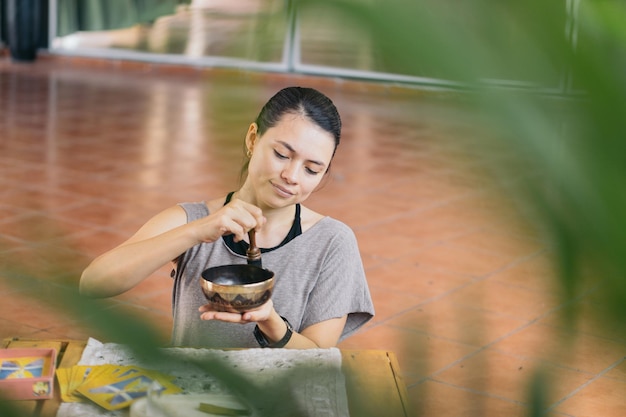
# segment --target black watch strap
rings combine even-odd
[[[284,336],[278,341],[274,343],[269,342],[263,333],[259,329],[258,324],[254,329],[254,335],[257,341],[262,348],[282,348],[288,343],[291,338],[293,334],[293,328],[286,318],[281,316],[281,317],[286,324],[287,330]]]

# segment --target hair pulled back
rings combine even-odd
[[[313,122],[318,126],[333,136],[335,144],[333,154],[333,156],[340,142],[341,130],[341,120],[338,112],[332,101],[322,93],[312,88],[296,87],[287,87],[276,93],[264,106],[261,110],[256,120],[258,128],[258,134],[262,136],[269,128],[274,127],[285,114],[292,114],[304,116]]]

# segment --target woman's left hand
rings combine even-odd
[[[226,322],[243,324],[247,323],[256,322],[260,329],[267,339],[274,342],[280,340],[285,334],[286,330],[286,326],[282,317],[275,310],[271,298],[269,301],[256,309],[240,313],[223,312],[217,311],[209,304],[203,306],[199,308],[201,320],[218,320]],[[348,316],[343,316],[338,318],[329,319],[312,325],[299,332],[294,331],[290,340],[285,347],[292,348],[327,348],[336,346],[344,328]]]
[[[274,309],[272,300],[271,299],[261,306],[255,309],[240,313],[225,312],[216,310],[209,304],[204,305],[199,308],[201,320],[217,320],[227,322],[243,324],[253,322],[262,322],[269,319]]]

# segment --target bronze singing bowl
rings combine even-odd
[[[201,287],[208,301],[217,311],[241,312],[253,309],[262,305],[270,299],[273,291],[274,281],[274,272],[254,265],[242,264],[224,265],[207,269],[202,272]]]

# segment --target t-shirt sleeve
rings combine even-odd
[[[374,316],[374,310],[356,238],[352,230],[345,224],[337,222],[337,227],[327,243],[327,248],[323,252],[322,266],[317,284],[309,295],[306,312],[303,318],[302,327],[305,328],[318,322],[347,315],[347,321],[340,339],[342,340],[355,332]]]
[[[183,202],[177,204],[184,209],[187,215],[187,221],[188,223],[195,220],[205,217],[209,215],[209,211],[207,207],[205,202]]]

